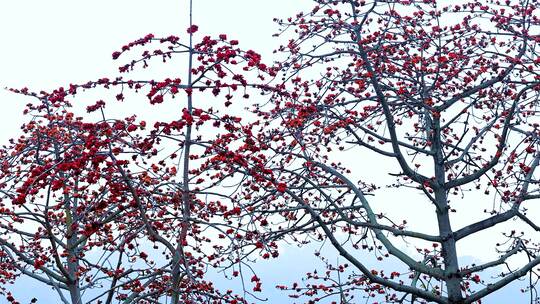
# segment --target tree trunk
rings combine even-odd
[[[73,283],[68,285],[71,301],[72,304],[82,304],[80,291],[78,284],[78,280],[75,280]]]
[[[445,272],[447,276],[445,280],[449,303],[454,304],[464,303],[461,289],[461,278],[457,275],[459,270],[459,265],[456,247],[456,243],[450,221],[449,214],[449,210],[447,194],[445,187],[445,178],[444,159],[441,142],[440,121],[438,117],[433,120],[433,141],[432,151],[435,152],[433,158],[434,162],[435,180],[435,187],[434,192],[439,235],[442,239],[442,254]]]
[[[459,270],[459,266],[456,248],[456,242],[452,234],[452,230],[448,210],[448,206],[446,193],[444,189],[440,189],[435,192],[435,198],[437,206],[437,220],[438,222],[439,234],[444,241],[442,243],[442,255],[446,274],[447,272],[447,277],[445,281],[447,290],[447,295],[450,303],[455,304],[462,303],[463,300],[461,288],[461,280],[457,275]]]
[[[66,202],[66,214],[67,236],[66,234],[68,254],[67,259],[67,272],[69,276],[67,285],[69,291],[72,304],[82,304],[81,295],[79,285],[79,281],[77,273],[79,268],[78,255],[76,241],[77,241],[76,230],[72,226],[74,221],[73,216],[74,212],[70,209],[75,209],[75,207],[70,206],[70,204]],[[66,197],[64,201],[69,202],[69,198]]]

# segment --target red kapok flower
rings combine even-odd
[[[196,32],[197,32],[198,28],[198,26],[196,25],[192,25],[187,29],[187,33],[190,34],[192,34]]]
[[[279,192],[283,192],[282,193],[286,191],[287,187],[286,188],[286,184],[282,183],[278,183],[276,187],[276,188]]]

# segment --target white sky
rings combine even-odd
[[[91,1],[69,0],[1,0],[0,5],[0,87],[28,87],[35,90],[50,89],[72,83],[78,83],[116,74],[118,64],[111,59],[111,53],[117,50],[124,44],[150,33],[183,36],[187,27],[187,0],[97,0]],[[251,48],[262,54],[267,59],[279,41],[270,37],[278,28],[272,21],[272,17],[286,17],[311,8],[313,1],[305,0],[194,0],[194,23],[200,26],[197,35],[226,33],[230,38],[240,40],[241,46],[246,49]],[[391,191],[384,191],[377,199],[380,205],[399,210],[401,214],[408,215],[420,222],[420,228],[429,229],[429,223],[421,219],[431,217],[433,210],[417,202],[418,195],[398,196]],[[25,99],[0,89],[1,112],[0,144],[16,134],[22,120],[21,111]],[[486,255],[480,254],[479,246],[492,248],[490,238],[473,240],[461,247],[460,254],[485,259]],[[381,177],[392,170],[393,163],[370,162],[371,166],[362,168],[371,176],[380,171]],[[480,211],[490,207],[486,205],[476,205]],[[385,165],[390,171],[380,170]],[[428,217],[418,211],[430,213]],[[474,200],[468,203],[473,207]]]

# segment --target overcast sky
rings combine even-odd
[[[102,0],[86,1],[64,0],[2,0],[0,4],[0,87],[28,87],[35,90],[50,89],[72,83],[79,83],[105,76],[116,75],[117,64],[112,61],[111,53],[126,43],[150,33],[161,35],[183,35],[187,26],[187,0]],[[307,0],[195,0],[194,23],[200,26],[197,35],[226,33],[230,38],[239,40],[244,49],[253,49],[263,54],[263,59],[270,56],[279,41],[270,37],[278,28],[272,21],[272,17],[284,17],[292,15],[301,10],[309,10],[313,2]],[[9,138],[15,136],[22,121],[21,111],[25,99],[0,89],[1,119],[0,139],[3,143]],[[392,204],[392,208],[403,214],[410,213],[412,218],[421,219],[412,199],[409,206],[395,205],[396,201],[403,203],[403,197],[399,198],[389,190],[377,197],[381,204]],[[461,249],[460,254],[470,260],[487,258],[480,247],[492,248],[491,239],[475,239]],[[279,265],[285,269],[312,270],[311,260],[297,255],[284,258]],[[268,280],[288,275],[277,268],[263,265]],[[376,174],[374,168],[363,168],[371,175]],[[392,165],[378,163],[378,168]],[[480,211],[485,207],[477,204],[476,209]],[[419,220],[421,224],[428,225],[429,223]],[[386,174],[385,170],[377,170]]]

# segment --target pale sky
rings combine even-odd
[[[110,55],[124,44],[150,33],[161,35],[184,35],[188,21],[187,0],[97,0],[91,1],[69,0],[2,0],[0,4],[0,32],[1,36],[0,61],[0,87],[28,87],[35,90],[47,90],[72,83],[78,83],[116,74],[117,64]],[[310,9],[314,2],[307,0],[194,0],[194,23],[199,26],[198,35],[226,33],[231,39],[238,39],[244,49],[254,49],[268,59],[279,41],[271,37],[278,27],[272,22],[272,17],[284,17]],[[415,202],[415,195],[397,196],[390,190],[377,196],[378,206],[386,207],[417,220],[420,230],[430,230],[434,222],[425,221],[418,211],[433,212],[428,208]],[[0,100],[2,104],[0,138],[2,143],[16,135],[22,120],[21,111],[25,99],[0,89]],[[292,268],[304,271],[313,270],[314,266],[308,262],[302,265],[301,261],[313,261],[297,255],[284,257],[280,265],[289,270],[284,273],[271,265],[261,266],[269,280],[286,278]],[[488,259],[481,247],[492,247],[492,241],[488,237],[472,240],[461,248],[460,255],[479,260]],[[386,177],[386,172],[392,172],[393,164],[372,162],[366,155],[366,162],[372,165],[362,168],[371,177],[380,171],[381,179]],[[270,303],[276,303],[276,299],[286,299],[269,292]],[[471,207],[482,211],[486,205],[475,205],[471,203]],[[411,201],[404,207],[407,197]],[[500,303],[497,299],[487,303]],[[270,281],[266,288],[273,286]],[[295,277],[300,278],[300,273]]]

